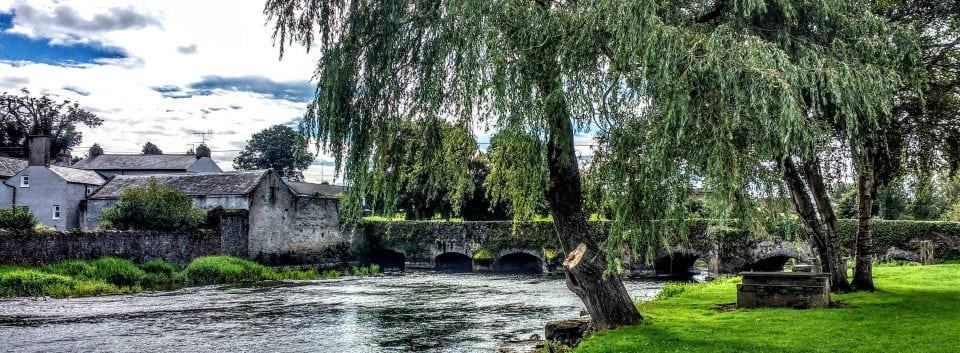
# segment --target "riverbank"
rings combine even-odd
[[[928,266],[896,266],[882,265],[874,268],[878,292],[833,295],[837,308],[809,310],[781,309],[735,309],[737,277],[707,283],[687,285],[670,285],[653,301],[640,303],[639,307],[646,320],[643,324],[598,334],[585,340],[574,352],[582,353],[671,352],[707,353],[830,352],[842,353],[891,352],[931,352],[956,353],[958,348],[955,337],[960,327],[960,262]]]
[[[227,256],[206,256],[195,259],[182,269],[174,264],[158,260],[149,261],[139,264],[124,259],[105,257],[94,260],[68,260],[42,266],[31,267],[0,265],[0,297],[80,297],[128,293],[215,284],[230,284],[293,280],[328,279],[346,275],[365,276],[378,274],[380,268],[375,264],[343,270],[295,269],[277,270],[254,262]]]

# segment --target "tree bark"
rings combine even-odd
[[[828,259],[831,263],[831,290],[837,292],[846,292],[851,290],[846,273],[846,264],[842,256],[842,248],[837,225],[837,219],[831,203],[823,177],[818,157],[804,160],[803,166],[804,174],[816,204],[817,210],[824,228],[824,235],[826,242]]]
[[[831,245],[833,241],[829,232],[821,223],[818,211],[810,197],[807,187],[796,165],[790,157],[785,157],[781,162],[784,172],[784,180],[791,194],[791,199],[798,215],[802,221],[805,230],[820,258],[821,271],[831,275],[831,291],[848,291],[849,287],[846,277],[846,271],[843,265],[839,250],[839,239],[836,240],[836,246]],[[834,219],[834,236],[836,235],[835,218]]]
[[[573,127],[555,66],[545,62],[545,75],[538,79],[538,89],[548,124],[547,161],[549,173],[549,184],[546,191],[546,196],[559,242],[568,255],[563,265],[567,286],[572,291],[582,300],[592,319],[593,328],[601,330],[639,323],[642,318],[635,304],[631,299],[620,277],[616,275],[603,276],[608,264],[599,241],[589,227],[583,207],[583,195],[579,169],[573,142]]]
[[[853,286],[858,290],[874,291],[875,287],[872,276],[872,264],[873,260],[872,243],[872,231],[870,222],[872,217],[872,212],[876,189],[876,178],[873,170],[864,167],[858,178],[859,207],[858,222],[855,244],[855,265],[853,281]]]

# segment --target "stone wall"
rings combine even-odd
[[[93,259],[105,256],[111,256],[129,259],[139,262],[154,259],[161,259],[182,265],[199,256],[221,254],[221,237],[213,232],[179,233],[167,233],[138,231],[58,232],[43,233],[25,232],[0,232],[0,264],[39,265],[69,259]]]
[[[269,173],[250,197],[248,251],[248,257],[267,264],[329,263],[346,261],[346,252],[349,246],[349,239],[340,229],[339,206],[338,200],[294,195],[286,184],[274,173]]]

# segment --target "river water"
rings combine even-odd
[[[322,353],[437,352],[497,352],[505,341],[524,339],[536,333],[541,334],[546,321],[577,317],[582,309],[579,299],[565,288],[563,278],[482,274],[446,274],[429,271],[415,271],[397,275],[317,281],[303,281],[256,287],[217,286],[186,288],[174,291],[103,297],[64,299],[24,299],[0,300],[0,352],[299,352]],[[635,300],[650,298],[663,285],[660,281],[628,281],[626,286]]]

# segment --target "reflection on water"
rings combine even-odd
[[[303,282],[261,287],[197,287],[168,292],[93,298],[0,300],[0,352],[304,352],[319,353],[432,352],[496,352],[502,341],[525,338],[541,331],[546,321],[577,316],[583,308],[580,302],[565,286],[561,278],[424,272],[409,272],[404,275]],[[634,281],[626,283],[634,299],[648,298],[661,287],[661,283]]]

